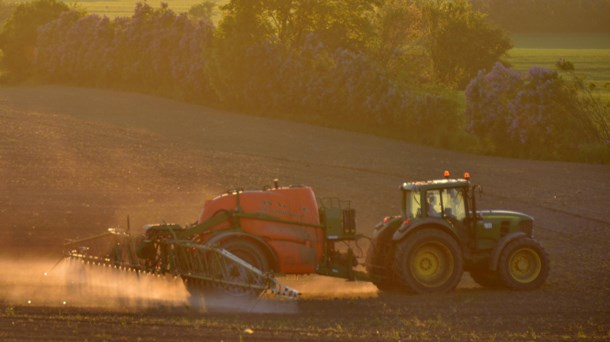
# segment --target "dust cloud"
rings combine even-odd
[[[32,260],[13,261],[0,260],[0,267],[3,271],[0,275],[0,300],[16,305],[55,306],[93,307],[100,308],[148,308],[158,306],[183,306],[187,304],[188,294],[179,279],[168,278],[119,270],[107,267],[86,265],[82,262],[70,259],[54,260]]]
[[[349,281],[344,279],[315,275],[306,275],[304,276],[286,276],[278,279],[282,282],[290,287],[298,289],[301,293],[301,298],[306,299],[323,299],[346,298],[372,298],[378,296],[378,289],[373,283],[361,281]]]
[[[0,258],[0,304],[57,307],[101,308],[113,310],[133,311],[140,309],[181,309],[203,313],[210,312],[290,313],[298,313],[298,305],[296,301],[279,300],[272,298],[249,299],[218,294],[191,296],[184,286],[180,278],[155,276],[150,274],[141,274],[131,271],[119,270],[108,267],[88,265],[80,261],[71,259],[51,260],[22,260],[12,261]]]
[[[87,265],[80,261],[69,259],[54,260],[44,259],[25,259],[12,261],[7,259],[0,259],[0,304],[31,306],[97,308],[131,311],[142,309],[170,308],[203,313],[225,312],[274,313],[288,314],[299,313],[298,300],[281,299],[270,294],[257,298],[242,297],[215,292],[198,296],[190,296],[180,278],[155,276],[100,266]],[[378,292],[375,286],[369,282],[350,281],[314,275],[305,276],[284,276],[277,280],[301,292],[301,300],[314,299],[357,298],[376,297]]]

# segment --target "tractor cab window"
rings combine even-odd
[[[462,221],[466,216],[464,193],[463,189],[446,189],[441,192],[442,196],[443,212],[445,216],[454,218],[458,220],[458,221]]]
[[[406,213],[408,217],[415,218],[426,216],[427,217],[437,217],[435,218],[446,217],[460,221],[466,217],[465,190],[461,189],[451,189],[432,190],[421,193],[417,191],[406,191],[405,197],[406,201]]]
[[[406,211],[408,216],[412,218],[421,217],[422,210],[421,208],[420,197],[420,193],[418,192],[411,191],[407,191],[406,196]]]
[[[466,216],[464,193],[462,189],[445,189],[430,191],[426,192],[425,196],[426,200],[425,211],[428,217],[445,217],[462,221]]]

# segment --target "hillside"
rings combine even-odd
[[[445,151],[381,138],[300,124],[242,115],[142,95],[102,90],[53,86],[25,87],[0,88],[0,247],[5,255],[54,257],[66,238],[82,237],[103,231],[107,226],[124,225],[128,214],[133,228],[138,230],[143,224],[164,221],[183,224],[195,221],[204,200],[232,188],[260,188],[278,178],[282,184],[307,184],[314,188],[318,196],[336,196],[350,200],[357,211],[358,229],[368,235],[378,220],[398,211],[399,197],[398,187],[403,181],[436,178],[446,169],[459,173],[469,171],[474,182],[483,185],[481,204],[486,208],[523,211],[535,217],[536,236],[550,253],[552,268],[547,287],[530,293],[494,292],[478,288],[466,276],[457,293],[434,297],[404,297],[389,299],[305,301],[299,314],[306,324],[329,324],[327,320],[357,329],[367,318],[358,312],[374,312],[383,317],[401,317],[405,320],[421,319],[425,328],[412,327],[414,336],[420,336],[434,317],[440,315],[446,320],[436,336],[451,336],[451,329],[460,329],[486,340],[498,332],[515,339],[532,339],[528,331],[549,340],[577,337],[580,330],[585,337],[608,338],[610,315],[607,305],[610,286],[610,267],[607,250],[610,243],[610,221],[607,207],[610,202],[610,166],[495,158]],[[39,317],[33,321],[53,330],[54,322],[44,319],[49,311],[18,306],[16,318],[26,328],[29,315]],[[486,320],[491,317],[504,317],[486,327],[472,322]],[[278,328],[279,338],[303,337]],[[178,322],[169,328],[175,338],[181,337]],[[258,316],[255,321],[273,320],[280,318]],[[450,310],[457,310],[468,315],[452,315]],[[361,326],[363,334],[373,328]],[[10,301],[0,295],[0,303]],[[94,310],[83,315],[100,314]],[[211,316],[222,323],[224,318]]]

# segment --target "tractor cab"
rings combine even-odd
[[[456,238],[465,244],[472,236],[477,220],[473,187],[470,185],[468,172],[464,178],[452,179],[446,170],[444,179],[419,182],[406,182],[401,185],[402,196],[401,217],[405,219],[395,233],[394,239],[399,239],[403,235],[421,225],[436,225],[454,233]]]
[[[465,179],[445,179],[426,182],[404,183],[401,187],[403,194],[403,216],[411,219],[432,218],[451,218],[463,221],[472,209],[472,201],[469,206],[467,199],[472,198],[469,194],[469,182]]]

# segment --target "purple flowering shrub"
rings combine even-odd
[[[482,71],[471,81],[466,90],[466,129],[486,143],[492,144],[494,150],[499,153],[527,157],[555,157],[564,159],[568,153],[576,153],[580,145],[603,142],[604,138],[601,129],[606,122],[595,123],[591,114],[583,105],[581,88],[577,87],[573,82],[565,80],[555,71],[539,67],[532,67],[525,75],[497,63],[488,74]]]
[[[35,66],[38,73],[52,80],[65,80],[86,84],[135,88],[159,93],[163,92],[189,98],[209,96],[208,78],[206,74],[206,51],[211,43],[213,30],[210,24],[201,21],[193,22],[185,14],[177,15],[165,5],[158,9],[154,9],[145,3],[138,3],[131,18],[117,18],[113,20],[95,15],[82,16],[73,11],[64,12],[58,19],[38,28],[38,51]]]

